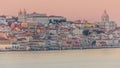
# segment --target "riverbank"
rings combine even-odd
[[[15,51],[52,51],[56,50],[54,51],[59,50],[78,50],[91,49],[98,49],[111,48],[120,48],[120,45],[109,46],[107,45],[105,46],[91,46],[77,47],[51,47],[47,48],[49,47],[45,48],[39,48],[35,49],[23,50],[12,49],[6,50],[0,50],[0,52],[4,52]]]

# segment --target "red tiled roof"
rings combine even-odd
[[[57,30],[54,28],[50,28],[47,30]]]
[[[0,36],[0,41],[3,40],[8,40],[8,39],[1,37]]]

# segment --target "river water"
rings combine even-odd
[[[78,50],[74,50],[58,51],[39,51],[37,52],[38,51],[24,52],[1,52],[0,55],[0,68],[120,68],[120,49],[118,48],[112,49],[113,48],[109,49],[94,49]]]

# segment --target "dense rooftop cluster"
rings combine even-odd
[[[105,10],[102,16],[100,22],[90,23],[86,20],[83,20],[69,21],[64,17],[60,16],[56,16],[52,15],[53,16],[47,16],[47,14],[40,14],[35,12],[30,14],[31,13],[27,13],[25,9],[23,12],[21,10],[18,14],[18,17],[13,17],[15,16],[10,17],[6,16],[0,16],[0,50],[46,50],[71,49],[91,48],[98,47],[118,46],[119,46],[120,40],[120,29],[114,21],[109,21],[109,16]]]

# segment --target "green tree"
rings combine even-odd
[[[83,35],[87,36],[91,34],[92,33],[88,30],[90,29],[85,29],[87,30],[83,30],[82,34],[83,32]]]
[[[90,45],[88,38],[88,37],[91,33],[89,29],[84,29],[86,30],[83,30],[82,34],[86,37],[84,38],[85,40],[86,41],[82,42],[84,46],[82,47]]]

